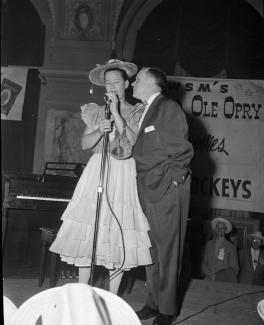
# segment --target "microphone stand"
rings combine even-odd
[[[96,255],[97,239],[98,235],[98,229],[100,213],[101,204],[102,198],[105,169],[105,165],[107,153],[107,150],[109,142],[109,134],[108,132],[104,132],[103,140],[102,153],[101,161],[100,174],[99,182],[97,192],[97,200],[96,213],[94,230],[93,245],[92,251],[91,266],[91,271],[89,281],[88,283],[92,286],[94,286],[95,282],[94,281],[95,261]],[[105,106],[105,118],[108,119],[110,118],[110,101],[107,101],[106,105]]]

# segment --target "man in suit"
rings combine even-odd
[[[133,96],[145,103],[146,107],[139,122],[139,130],[137,139],[134,146],[133,155],[136,162],[138,191],[140,202],[150,224],[150,237],[152,244],[151,252],[153,264],[146,268],[147,280],[149,291],[149,295],[144,307],[137,313],[140,319],[146,319],[156,316],[153,325],[168,325],[172,324],[174,317],[178,315],[177,307],[179,303],[178,298],[179,293],[177,289],[184,243],[190,199],[190,163],[193,156],[193,146],[188,140],[188,128],[185,115],[180,106],[174,101],[163,96],[162,92],[166,85],[166,75],[158,68],[145,67],[140,70],[133,85]]]
[[[239,252],[240,265],[239,282],[254,285],[264,285],[264,251],[261,246],[264,244],[264,238],[259,230],[257,232],[248,235],[250,242],[250,247],[243,249]]]

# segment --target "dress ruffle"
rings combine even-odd
[[[147,265],[152,263],[149,249],[151,245],[148,235],[149,225],[140,205],[137,191],[135,162],[132,158],[124,160],[117,160],[109,156],[106,164],[104,185],[101,197],[101,207],[99,217],[98,237],[97,242],[96,259],[95,264],[102,265],[109,269],[113,269],[117,268],[128,269],[141,265]],[[61,255],[61,259],[66,262],[78,266],[90,266],[91,262],[97,201],[101,159],[101,153],[92,155],[75,189],[73,196],[61,218],[63,222],[58,232],[57,237],[51,246],[50,250]],[[125,260],[123,266],[122,263],[124,258],[123,239],[125,248]],[[118,221],[122,229],[123,241],[120,228]],[[112,212],[113,211],[117,219],[117,221]]]

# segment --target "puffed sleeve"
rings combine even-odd
[[[103,118],[102,112],[102,108],[98,105],[95,103],[89,103],[82,106],[81,107],[81,117],[84,122],[89,130],[92,132],[97,129],[99,125],[99,121]]]
[[[139,129],[139,122],[142,115],[145,107],[143,104],[139,103],[133,107],[133,108],[127,119],[127,123],[132,130],[136,133],[138,133]]]

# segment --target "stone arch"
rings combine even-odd
[[[49,61],[49,57],[50,53],[49,54],[50,44],[51,46],[55,39],[55,22],[56,24],[55,17],[55,13],[54,0],[30,0],[32,4],[35,8],[39,15],[41,21],[45,27],[45,39],[44,60],[44,66],[47,66]]]
[[[137,32],[141,27],[148,16],[152,11],[156,7],[163,1],[161,0],[148,0],[144,1],[140,0],[134,0],[130,7],[123,17],[118,29],[116,37],[116,49],[118,58],[130,61],[132,59],[135,47],[137,35]]]
[[[42,22],[46,27],[48,29],[52,29],[55,24],[55,13],[53,4],[52,0],[30,0],[33,5],[37,11]]]

